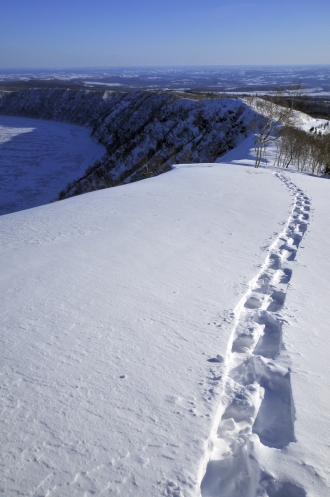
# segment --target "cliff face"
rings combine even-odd
[[[90,126],[93,134],[107,148],[107,155],[88,169],[83,177],[70,184],[60,194],[59,198],[66,198],[78,194],[134,181],[159,174],[168,170],[176,163],[203,162],[213,162],[220,156],[237,145],[246,136],[248,123],[254,117],[251,109],[238,99],[205,99],[200,101],[179,97],[173,94],[148,92],[123,93],[62,90],[44,90],[35,89],[16,92],[0,92],[0,114],[15,115],[61,121]]]

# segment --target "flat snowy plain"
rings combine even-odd
[[[330,181],[293,172],[284,173],[272,167],[253,169],[252,142],[248,140],[216,164],[178,165],[173,171],[154,178],[7,215],[0,217],[1,293],[1,492],[7,496],[83,496],[96,495],[202,497],[328,497],[330,492],[329,451],[330,445],[329,310],[327,290],[330,278],[328,213]]]
[[[0,154],[1,158],[0,179],[0,215],[42,205],[48,203],[57,197],[60,191],[70,182],[80,177],[85,171],[88,166],[104,155],[106,149],[90,136],[90,128],[64,123],[19,117],[5,116],[0,116]]]

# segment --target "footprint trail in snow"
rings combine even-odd
[[[210,438],[211,454],[201,486],[202,497],[304,497],[306,494],[304,490],[291,482],[277,482],[272,475],[260,467],[253,453],[253,444],[259,436],[260,444],[275,449],[283,449],[291,442],[295,442],[294,427],[295,413],[291,391],[290,370],[278,364],[276,360],[284,346],[282,339],[282,328],[284,320],[280,313],[285,301],[288,285],[292,276],[292,262],[295,258],[309,219],[310,199],[283,174],[275,173],[295,197],[294,204],[292,212],[283,230],[270,248],[265,262],[257,276],[253,279],[247,292],[236,307],[235,313],[236,319],[227,354],[227,370],[224,385],[225,394],[217,414],[215,424]]]

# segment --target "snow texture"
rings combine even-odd
[[[252,139],[248,139],[216,163],[180,165],[165,175],[85,195],[0,217],[1,297],[1,491],[6,496],[23,495],[58,496],[103,495],[197,497],[328,497],[330,488],[329,453],[329,314],[327,291],[330,277],[328,216],[329,180],[292,172],[284,173],[269,167],[254,169]],[[275,159],[269,150],[268,164]]]
[[[75,125],[18,117],[0,116],[0,153],[1,157],[0,184],[1,195],[0,204],[0,215],[9,213],[45,204],[58,197],[59,192],[71,181],[76,180],[85,172],[86,168],[102,157],[106,150],[96,140],[90,136],[90,129]]]
[[[283,181],[294,197],[293,211],[283,229],[270,247],[264,264],[235,310],[236,321],[229,345],[231,349],[228,355],[225,388],[227,398],[220,404],[221,418],[216,427],[211,458],[202,483],[202,496],[228,495],[232,497],[241,495],[252,496],[283,495],[289,492],[284,489],[290,486],[290,493],[295,496],[304,495],[303,489],[289,481],[277,481],[269,470],[265,471],[255,456],[256,446],[283,449],[296,440],[294,432],[295,410],[291,385],[291,369],[289,365],[283,366],[280,356],[286,345],[283,341],[283,326],[285,319],[281,312],[287,296],[288,287],[292,277],[292,268],[309,219],[310,199],[284,175],[278,172],[277,177]]]

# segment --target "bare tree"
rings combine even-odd
[[[282,126],[294,125],[295,115],[294,107],[295,103],[303,98],[304,92],[300,83],[293,87],[286,89],[279,88],[268,96],[263,98],[255,97],[251,103],[261,117],[254,122],[254,127],[256,132],[255,143],[256,158],[254,167],[258,168],[265,157],[267,146],[278,139],[280,130]]]

